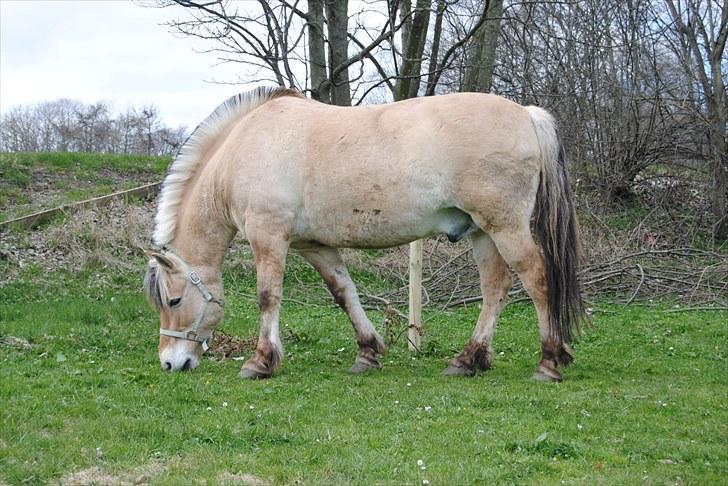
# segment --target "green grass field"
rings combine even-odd
[[[85,153],[0,153],[0,222],[35,212],[138,186],[144,183],[155,182],[161,179],[171,161],[170,157],[153,157],[129,154]]]
[[[543,384],[529,379],[540,354],[533,307],[521,303],[506,308],[496,336],[494,369],[468,380],[442,377],[447,359],[460,350],[472,330],[479,308],[474,305],[443,313],[424,312],[429,318],[422,354],[410,354],[401,341],[392,346],[381,371],[357,377],[346,373],[357,351],[346,315],[333,306],[285,302],[281,313],[286,352],[282,370],[271,380],[250,382],[236,377],[242,361],[206,359],[194,372],[170,375],[160,371],[156,353],[158,321],[140,294],[144,261],[141,257],[137,274],[90,268],[75,274],[26,269],[20,277],[0,288],[0,353],[0,483],[37,484],[80,481],[79,477],[159,484],[253,484],[360,485],[573,484],[725,484],[728,473],[728,312],[674,312],[671,306],[640,307],[594,306],[594,325],[575,346],[576,358],[561,384]],[[227,272],[227,308],[223,331],[245,338],[257,333],[257,304],[247,296],[254,294],[254,276],[242,271]],[[301,294],[301,284],[316,280],[312,272],[295,260],[287,276],[287,296]],[[329,302],[321,284],[305,289],[314,302]],[[8,336],[26,339],[32,348],[9,343]],[[372,319],[381,331],[382,315],[372,312]],[[356,275],[372,286],[372,276]]]

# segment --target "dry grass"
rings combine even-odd
[[[64,486],[86,486],[90,485],[101,486],[121,486],[144,485],[150,484],[166,470],[167,465],[156,461],[153,461],[129,470],[113,474],[99,467],[92,467],[67,474],[60,479],[60,484]]]

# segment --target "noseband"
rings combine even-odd
[[[208,350],[213,337],[212,331],[208,336],[200,336],[200,329],[203,323],[208,306],[210,302],[217,303],[220,307],[224,307],[224,300],[215,298],[203,283],[199,275],[188,266],[178,255],[174,255],[183,264],[183,268],[190,282],[199,290],[203,297],[204,301],[197,315],[192,328],[186,331],[177,331],[168,329],[160,328],[160,335],[183,339],[200,343],[204,353]],[[164,252],[170,254],[170,251]]]

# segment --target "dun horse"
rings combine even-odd
[[[376,358],[386,351],[384,343],[363,310],[355,288],[337,248],[385,248],[443,232],[454,241],[469,235],[480,274],[483,304],[472,338],[444,371],[449,375],[472,375],[491,366],[494,330],[512,281],[509,267],[515,270],[536,306],[542,352],[534,377],[545,380],[561,380],[558,367],[573,361],[568,345],[584,313],[576,276],[579,247],[577,224],[567,181],[564,154],[551,115],[536,106],[524,107],[494,95],[467,93],[413,99],[387,105],[339,108],[309,100],[293,89],[261,88],[229,98],[196,129],[171,167],[162,188],[145,284],[147,298],[160,313],[159,356],[163,369],[172,371],[196,368],[223,314],[222,261],[232,238],[239,232],[250,244],[255,261],[261,328],[256,351],[239,372],[245,379],[270,377],[281,364],[282,348],[279,332],[279,311],[287,252],[296,251],[319,272],[337,302],[348,315],[356,334],[358,353],[351,372],[358,373],[381,366]]]

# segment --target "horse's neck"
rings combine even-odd
[[[190,200],[183,201],[178,217],[174,239],[171,246],[176,252],[192,266],[212,267],[217,270],[221,267],[223,259],[235,232],[224,222],[223,215],[209,208],[221,208],[221,204],[201,203],[199,194],[214,194],[214,191],[195,190],[191,192]]]

